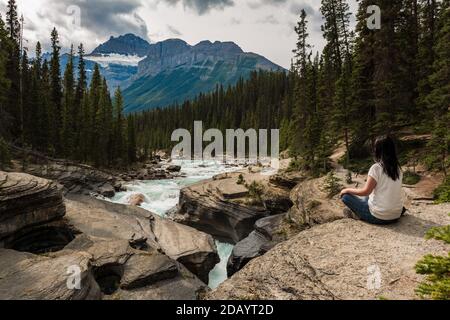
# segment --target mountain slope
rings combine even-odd
[[[145,40],[139,37],[132,34],[127,34],[117,37],[111,36],[108,41],[98,46],[90,55],[96,55],[109,54],[113,53],[121,55],[136,55],[140,57],[146,56],[147,52],[150,48],[150,44]]]
[[[164,107],[171,104],[183,102],[196,96],[200,93],[206,93],[214,90],[217,84],[221,84],[225,86],[235,84],[241,77],[246,78],[253,70],[284,70],[263,57],[253,53],[246,53],[238,46],[231,42],[215,42],[203,41],[193,47],[181,40],[171,39],[151,45],[146,58],[139,62],[138,73],[132,79],[124,92],[125,106],[125,112],[134,112],[159,107]]]

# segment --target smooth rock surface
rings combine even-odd
[[[101,299],[101,294],[100,289],[93,275],[93,270],[91,264],[91,257],[88,253],[82,252],[68,252],[63,255],[52,257],[37,256],[27,253],[22,253],[12,250],[0,249],[0,300],[94,300]],[[70,268],[75,266],[81,270],[81,283],[80,290],[69,289],[67,284],[70,276]]]
[[[277,244],[282,241],[286,240],[280,232],[281,230],[282,221],[286,215],[281,213],[280,215],[272,216],[258,220],[255,225],[255,230],[248,237],[237,243],[233,250],[228,262],[227,267],[228,276],[231,276],[243,268],[251,260],[264,254]]]
[[[254,229],[255,222],[265,217],[287,211],[292,205],[288,192],[273,186],[269,185],[269,177],[256,173],[242,173],[238,172],[220,175],[210,180],[182,189],[177,213],[174,217],[174,221],[185,224],[212,235],[219,240],[230,243],[237,243],[247,237]],[[263,185],[265,190],[262,199],[263,203],[257,203],[249,197],[248,189],[243,185],[237,183],[240,173],[244,178],[246,183],[250,184],[255,181]]]
[[[209,272],[213,269],[218,260],[217,250],[212,237],[194,229],[162,218],[145,210],[140,208],[122,205],[80,196],[74,196],[66,201],[67,209],[67,219],[75,228],[92,237],[111,239],[121,239],[133,244],[137,242],[164,253],[173,259],[182,263],[202,280],[207,281]]]
[[[416,274],[414,265],[427,254],[447,255],[450,247],[441,241],[424,239],[425,233],[432,227],[450,225],[450,204],[436,206],[417,206],[397,224],[389,226],[374,226],[359,221],[344,219],[314,227],[277,246],[263,256],[252,261],[208,296],[208,299],[283,299],[294,300],[371,299],[376,300],[381,298],[393,300],[400,299],[417,299],[415,291],[419,282],[423,280],[423,276]],[[373,285],[374,273],[379,270],[380,287]]]
[[[36,231],[40,227],[44,227],[48,224],[55,221],[61,220],[65,213],[65,208],[61,191],[59,187],[54,183],[48,180],[21,173],[10,173],[0,172],[0,247],[4,247],[11,248],[15,246],[17,241],[32,230]]]

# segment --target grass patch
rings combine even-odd
[[[421,178],[418,174],[415,173],[410,171],[406,171],[403,176],[403,183],[407,185],[415,185],[420,182]]]
[[[346,158],[345,156],[339,160],[339,164],[346,168],[348,170],[352,172],[354,172],[361,175],[364,175],[368,173],[370,169],[374,162],[373,158],[369,157],[370,158],[358,159],[351,159],[350,163],[347,167],[346,162]]]
[[[436,201],[436,203],[446,203],[450,202],[450,178],[448,175],[445,180],[443,184],[437,188],[434,192],[434,196]]]

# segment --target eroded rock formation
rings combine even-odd
[[[297,300],[310,299],[314,300],[349,299],[417,299],[415,292],[417,285],[424,278],[415,272],[414,266],[425,254],[447,255],[450,247],[441,241],[424,239],[425,233],[432,227],[450,225],[450,205],[430,206],[426,204],[413,207],[408,215],[398,223],[390,226],[374,226],[359,221],[344,219],[315,226],[300,233],[291,239],[278,245],[263,256],[253,260],[216,290],[208,295],[208,299],[289,299]]]
[[[48,180],[31,176],[27,174],[19,173],[10,173],[0,172],[0,247],[32,252],[51,251],[60,249],[73,239],[70,230],[64,227],[62,220],[65,214],[65,208],[61,191],[58,185]]]
[[[78,196],[72,196],[66,201],[67,209],[67,219],[73,226],[84,234],[89,236],[110,239],[120,239],[128,241],[138,246],[156,249],[184,265],[206,283],[210,272],[218,261],[217,250],[212,237],[194,229],[162,218],[143,209],[103,201],[88,197]]]
[[[269,177],[256,173],[246,173],[242,174],[244,180],[249,184],[255,181],[264,186],[264,194],[259,202],[252,198],[243,183],[238,183],[240,173],[221,174],[209,181],[200,183],[186,188],[181,191],[178,211],[174,216],[175,221],[185,224],[212,235],[217,239],[225,242],[236,243],[244,239],[253,231],[256,221],[268,216],[285,212],[292,206],[288,191],[269,184]]]

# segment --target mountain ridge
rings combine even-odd
[[[245,52],[235,43],[230,41],[224,42],[217,41],[213,42],[206,40],[200,42],[193,46],[180,39],[168,39],[151,45],[146,57],[138,63],[138,73],[129,79],[124,87],[125,112],[130,113],[180,103],[196,97],[199,93],[207,93],[215,89],[217,85],[229,86],[234,84],[242,78],[247,78],[251,72],[260,70],[271,71],[284,71],[285,69],[262,56],[251,52]]]

